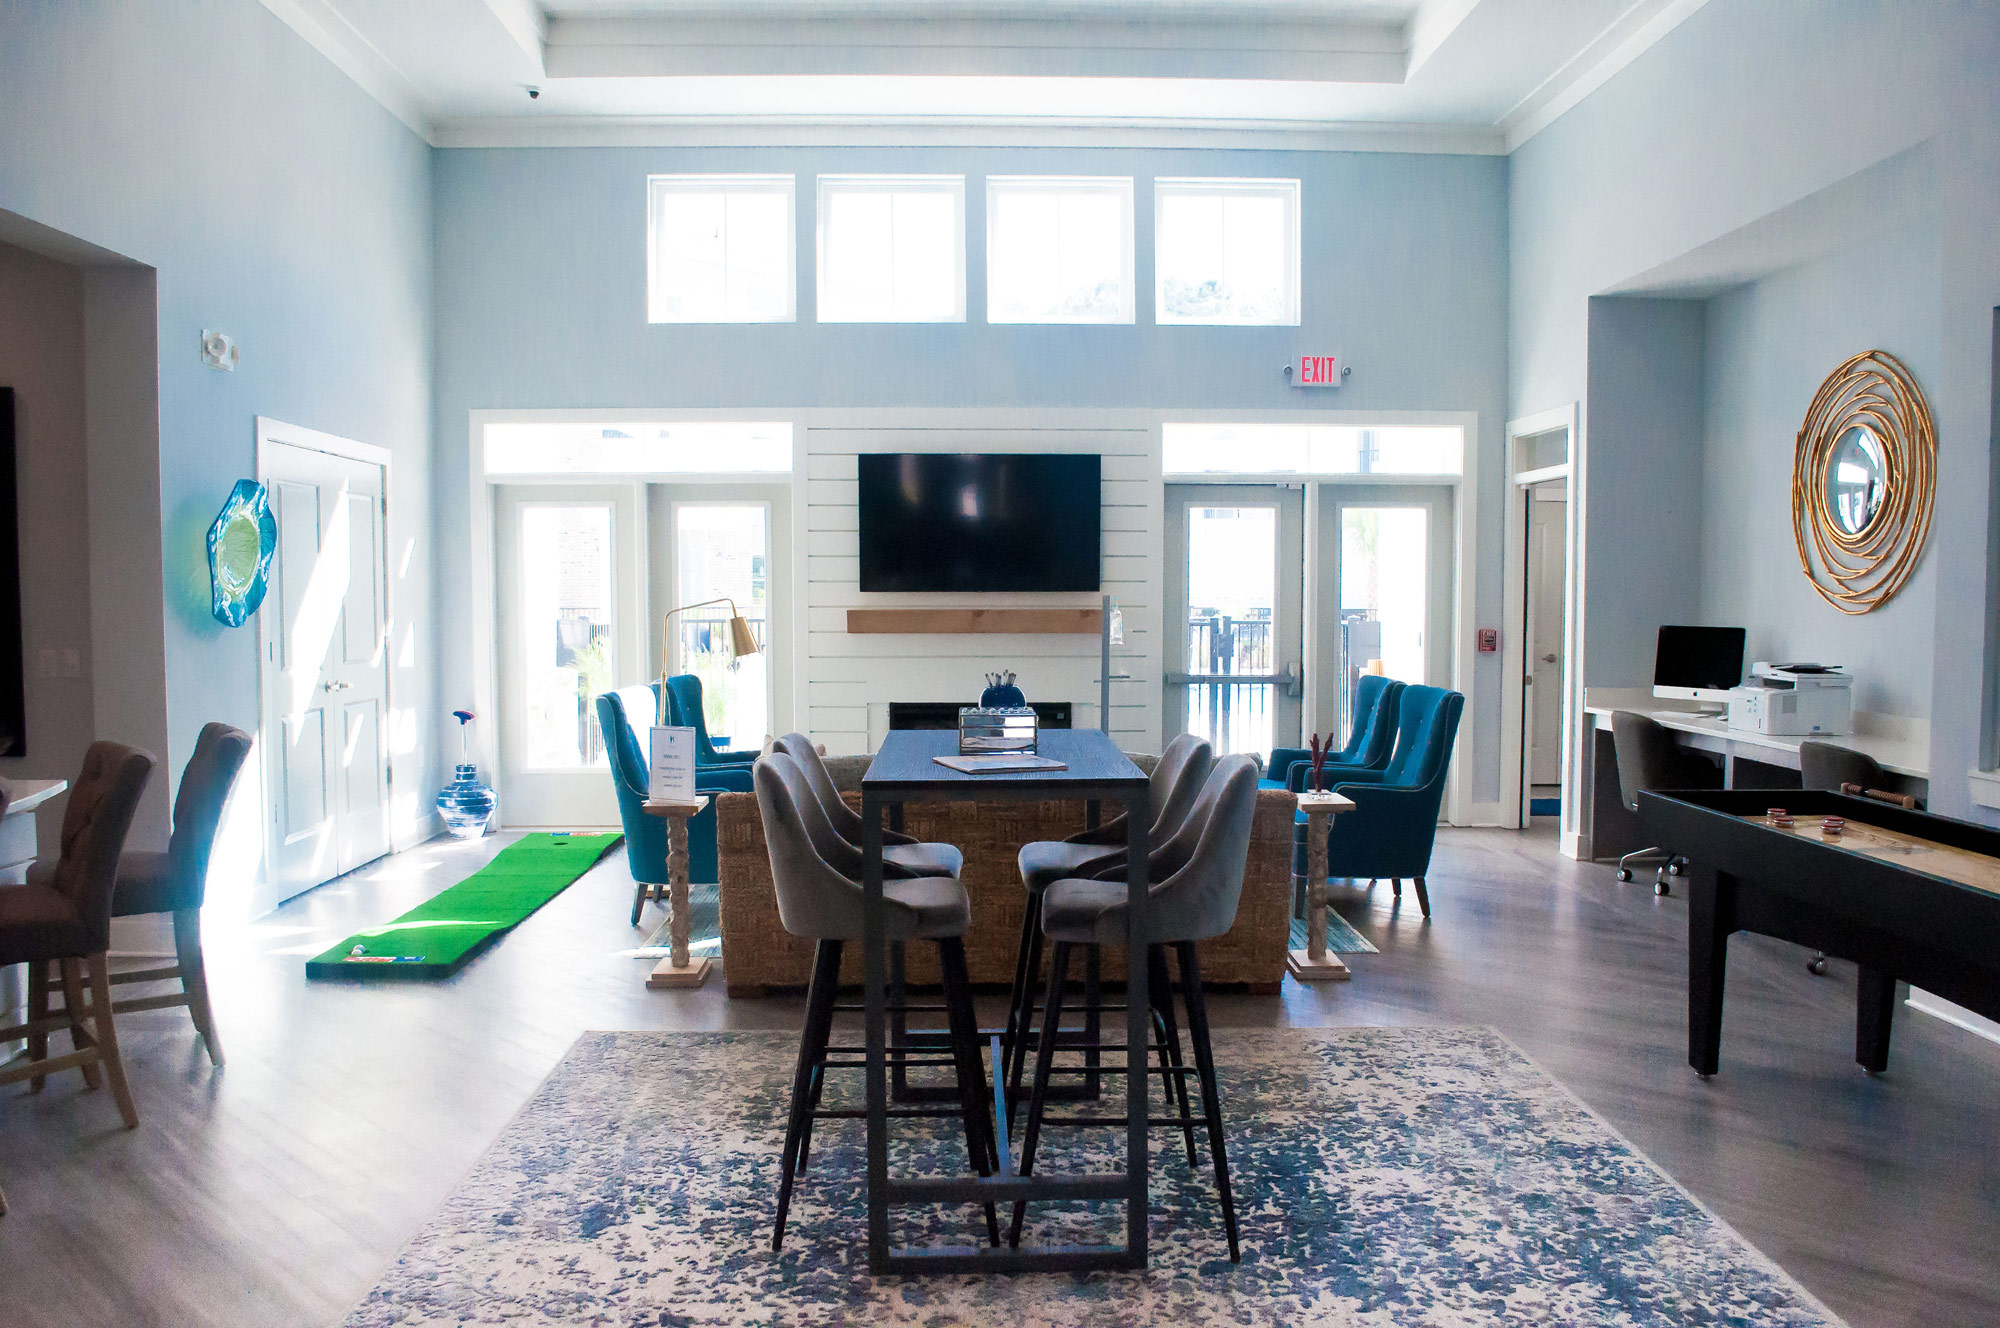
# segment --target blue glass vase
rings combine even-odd
[[[483,834],[495,808],[496,800],[491,788],[479,780],[476,764],[467,762],[456,765],[454,779],[438,793],[436,805],[448,831],[456,838],[471,838]]]
[[[1020,688],[1011,684],[987,686],[982,693],[979,704],[983,708],[1000,708],[1021,707],[1026,704],[1024,696]]]

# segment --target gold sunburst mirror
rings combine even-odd
[[[1920,387],[1902,362],[1886,351],[1874,350],[1850,358],[1824,380],[1797,436],[1792,485],[1793,526],[1802,568],[1822,598],[1846,614],[1862,614],[1882,606],[1903,587],[1919,561],[1931,522],[1935,494],[1936,444],[1932,415]]]

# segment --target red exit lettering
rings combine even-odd
[[[1295,380],[1296,385],[1303,387],[1321,387],[1338,386],[1341,380],[1340,360],[1335,356],[1302,356],[1298,359]]]

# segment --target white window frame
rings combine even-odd
[[[1136,322],[1136,245],[1134,211],[1134,179],[1130,176],[1080,176],[1010,175],[986,177],[986,249],[987,322],[1008,325],[1109,325],[1132,324]],[[998,197],[1012,190],[1045,192],[1110,193],[1117,196],[1122,208],[1121,308],[1111,317],[1000,318],[994,316],[993,257],[997,247]]]
[[[1297,326],[1301,324],[1302,220],[1301,181],[1287,178],[1156,177],[1154,187],[1155,322],[1163,326]],[[1279,197],[1286,203],[1287,316],[1272,322],[1179,317],[1170,316],[1166,310],[1165,289],[1167,274],[1161,255],[1164,251],[1163,234],[1166,223],[1164,201],[1168,195],[1217,197],[1267,195]]]
[[[960,323],[966,322],[966,228],[964,175],[824,174],[817,176],[816,201],[816,317],[822,323]],[[926,320],[829,318],[826,311],[827,266],[826,257],[829,192],[855,192],[911,193],[930,192],[947,193],[953,198],[955,218],[954,235],[955,284],[953,313],[946,317]]]
[[[796,322],[798,301],[796,176],[791,174],[655,174],[647,176],[647,303],[649,324],[773,323]],[[776,193],[784,197],[787,226],[784,262],[786,300],[783,315],[765,319],[733,318],[693,318],[673,316],[663,311],[658,289],[661,206],[665,197],[677,193],[718,193],[726,194]]]

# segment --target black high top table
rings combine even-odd
[[[1127,963],[1127,1156],[1124,1172],[1019,1175],[1007,1135],[1004,1082],[997,1060],[993,1079],[1000,1169],[994,1176],[891,1177],[888,1170],[887,957],[882,886],[882,836],[884,811],[912,802],[1076,799],[1117,801],[1126,809],[1129,895],[1129,955],[1144,956],[1148,903],[1148,834],[1151,818],[1149,778],[1101,731],[1043,729],[1038,754],[1065,762],[1066,770],[968,775],[938,764],[931,758],[958,752],[955,730],[895,730],[887,734],[862,782],[868,1201],[868,1262],[873,1273],[1062,1272],[1147,1266],[1149,1004],[1145,962]],[[1127,1236],[1123,1244],[1024,1248],[986,1246],[894,1248],[889,1241],[890,1207],[929,1203],[1009,1205],[1017,1200],[1081,1200],[1124,1200]]]

